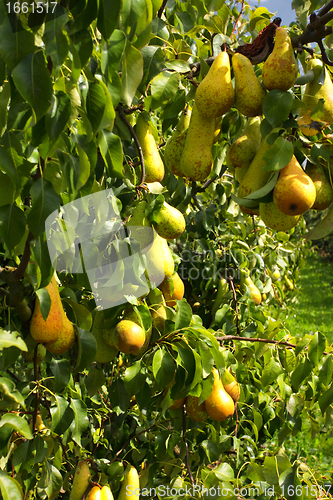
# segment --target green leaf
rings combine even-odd
[[[62,391],[66,387],[70,380],[72,369],[70,364],[67,359],[53,359],[50,364],[50,369],[54,376],[54,381],[55,385],[54,390],[58,393]]]
[[[281,373],[282,369],[281,365],[276,361],[273,356],[271,356],[269,361],[265,366],[262,373],[261,381],[264,387],[268,386],[269,385],[274,381],[276,380],[277,376]]]
[[[102,121],[104,113],[106,101],[106,97],[100,81],[96,80],[89,83],[89,87],[87,96],[86,100],[87,114],[89,120],[92,126],[94,132],[97,132]]]
[[[6,15],[2,20],[0,27],[0,53],[11,71],[13,70],[21,60],[25,59],[29,54],[33,53],[35,49],[34,42],[34,34],[23,27],[19,17],[15,14],[11,15]]]
[[[3,135],[0,141],[0,169],[8,175],[14,184],[16,188],[20,188],[22,183],[22,179],[20,175],[20,168],[24,166],[27,162],[22,156],[22,147],[20,142],[18,138],[12,132],[8,132]]]
[[[294,153],[294,148],[293,143],[287,140],[282,137],[278,137],[270,149],[264,154],[263,159],[267,162],[263,168],[264,171],[273,171],[280,170],[288,164],[292,158]]]
[[[55,9],[52,8],[47,15],[45,22],[45,27],[43,37],[43,41],[45,45],[45,52],[46,56],[51,58],[55,70],[58,70],[64,62],[68,54],[68,49],[69,47],[68,40],[64,32],[64,27],[68,20],[68,13],[58,2]]]
[[[71,114],[71,102],[69,96],[63,92],[57,92],[53,97],[53,101],[51,107],[46,115],[45,120],[46,131],[50,140],[51,144],[55,142],[58,138],[66,126]]]
[[[25,439],[33,439],[33,436],[28,423],[24,418],[14,414],[10,413],[8,413],[3,416],[0,420],[0,427],[4,426],[8,426],[14,429],[20,433]]]
[[[162,347],[161,349],[158,349],[154,356],[153,361],[153,371],[154,377],[158,384],[161,388],[165,388],[173,379],[175,375],[175,363],[172,357],[169,352],[166,348]]]
[[[51,304],[51,299],[48,290],[45,288],[41,288],[36,291],[37,298],[35,299],[39,301],[39,305],[42,316],[44,320],[45,321],[46,321],[50,310]]]
[[[310,374],[312,370],[312,364],[309,359],[306,358],[303,362],[299,363],[295,370],[294,371],[291,376],[291,383],[294,391],[296,392],[300,385]]]
[[[267,94],[264,100],[263,105],[263,112],[267,120],[273,128],[280,126],[289,116],[292,107],[293,101],[293,95],[289,92],[285,92],[278,89],[274,89]]]
[[[90,174],[90,162],[88,157],[84,150],[77,144],[77,148],[79,155],[79,168],[76,185],[75,187],[76,191],[79,191],[87,182],[89,178]]]
[[[11,250],[19,243],[24,236],[25,232],[26,222],[25,216],[23,211],[18,208],[15,204],[10,205],[6,205],[0,208],[0,235],[8,249]]]
[[[3,401],[0,402],[0,407],[4,408],[8,407],[8,404],[15,403],[25,408],[25,403],[24,399],[22,395],[16,388],[15,384],[12,380],[5,377],[0,377],[0,391],[3,395]],[[2,406],[3,402],[5,404]]]
[[[51,105],[53,89],[49,71],[46,66],[45,60],[41,51],[33,54],[30,54],[19,63],[12,71],[12,76],[16,87],[22,96],[30,105],[34,111],[36,116],[36,122],[43,116],[45,115]]]
[[[112,177],[123,178],[123,151],[121,141],[119,137],[111,132],[104,130],[100,130],[98,137],[98,143],[101,154],[104,161],[107,167],[109,176]]]
[[[303,499],[303,488],[299,487],[301,483],[297,475],[298,464],[296,462],[292,468],[287,469],[280,475],[279,480],[279,485],[283,493],[283,497],[289,500]]]
[[[155,106],[160,106],[164,103],[169,101],[176,93],[178,89],[180,81],[180,74],[168,71],[163,71],[153,79],[151,83],[151,94],[155,102]]]
[[[126,42],[126,34],[119,30],[115,30],[107,44],[104,45],[102,53],[101,65],[103,73],[108,75],[110,80],[112,80],[112,77],[119,67],[120,62],[125,48]]]
[[[89,372],[85,380],[85,384],[87,389],[87,392],[90,397],[93,397],[101,388],[106,382],[106,378],[104,372],[100,369],[94,366],[89,369]]]
[[[76,302],[75,302],[69,298],[65,298],[64,301],[65,302],[69,304],[73,310],[77,321],[77,325],[84,330],[89,331],[90,331],[92,324],[92,316],[88,308],[83,305]]]
[[[0,489],[3,500],[23,500],[23,494],[22,489],[20,485],[16,480],[5,473],[4,471],[0,470]]]
[[[13,331],[8,331],[1,329],[0,330],[0,350],[4,349],[5,348],[13,347],[13,346],[23,351],[28,351],[26,344],[20,335],[19,332]]]
[[[278,178],[279,173],[277,172],[276,172],[267,183],[267,184],[260,189],[246,196],[246,199],[249,199],[258,200],[269,194],[274,187]]]
[[[51,280],[52,276],[54,272],[54,269],[51,263],[48,247],[46,240],[46,235],[43,233],[33,240],[30,245],[33,257],[34,260],[39,267],[40,273],[40,280],[39,287],[45,287]]]
[[[221,481],[229,481],[234,479],[234,472],[231,466],[227,463],[221,463],[212,471],[214,471],[214,475]]]
[[[324,413],[328,407],[332,404],[333,400],[333,384],[331,384],[328,390],[323,393],[318,399],[318,402],[322,413]]]
[[[231,197],[233,201],[242,206],[250,208],[254,208],[258,206],[258,202],[257,200],[253,200],[246,198],[242,198],[238,197],[232,193],[231,192]]]
[[[307,73],[298,77],[295,82],[295,85],[303,85],[307,83],[309,83],[314,80],[315,76],[313,69],[310,69]]]
[[[32,206],[27,217],[27,222],[30,230],[34,236],[38,236],[45,231],[45,221],[52,212],[59,209],[60,204],[60,200],[51,183],[42,177],[33,183],[30,192],[32,199]]]
[[[314,365],[315,366],[317,366],[322,358],[324,352],[326,347],[326,336],[319,332],[316,332],[313,337],[308,347],[308,356]]]
[[[191,306],[187,303],[186,299],[181,299],[177,304],[177,309],[175,319],[175,330],[179,330],[180,329],[185,328],[190,325],[192,317],[192,311]]]
[[[9,82],[6,82],[4,85],[2,90],[0,94],[0,136],[2,136],[6,128],[7,122],[7,108],[9,100],[11,95],[11,91]]]
[[[141,82],[143,75],[143,58],[139,50],[134,47],[127,42],[123,58],[122,65],[122,99],[126,105],[130,106],[135,95],[136,91],[138,87]]]
[[[88,366],[94,361],[96,353],[97,347],[95,336],[91,333],[85,330],[79,329],[79,336],[78,340],[79,344],[79,351],[77,361],[75,368],[74,373],[75,374],[81,371]]]
[[[106,41],[109,38],[117,25],[119,15],[121,6],[121,0],[114,0],[111,2],[108,0],[99,0],[99,9],[97,23],[97,27]]]
[[[146,7],[146,3],[145,0],[123,0],[123,3],[121,12],[121,16],[123,24],[131,28],[138,20],[144,12]]]
[[[74,419],[70,427],[71,434],[74,441],[81,447],[81,439],[82,435],[88,427],[89,421],[87,414],[87,408],[85,404],[82,400],[78,399],[71,399],[70,406],[73,411],[74,415]]]
[[[61,474],[57,468],[53,465],[48,462],[46,462],[43,467],[42,471],[41,476],[38,482],[38,490],[41,494],[42,490],[46,494],[48,499],[53,499],[58,498],[59,493],[63,483],[63,479]]]
[[[52,418],[51,429],[55,434],[62,435],[68,429],[72,422],[74,418],[74,411],[70,406],[67,400],[61,396],[53,395],[56,405],[51,407],[50,410]]]
[[[165,64],[166,68],[170,69],[171,70],[176,71],[180,73],[184,73],[190,71],[191,68],[190,68],[189,64],[188,64],[180,59],[173,59],[175,60],[167,61]]]

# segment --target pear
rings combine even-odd
[[[137,325],[145,330],[142,321],[140,314],[132,307],[134,306],[130,306],[125,309],[122,319],[131,321],[137,324]],[[152,330],[152,325],[151,325],[148,330],[145,331],[145,340],[143,344],[136,354],[135,355],[139,356],[145,352],[149,344],[151,336]]]
[[[222,303],[223,299],[228,292],[229,290],[229,286],[227,280],[224,278],[220,278],[222,279],[219,279],[216,297],[213,304],[211,311],[211,314],[214,315],[217,311]]]
[[[237,381],[234,376],[233,377],[230,367],[229,370],[225,370],[222,376],[222,383],[225,391],[230,395],[234,402],[238,402],[240,395],[240,387]]]
[[[254,71],[251,61],[245,56],[239,53],[235,53],[232,57],[232,64],[234,73],[235,85],[235,101],[234,105],[239,112],[248,117],[254,117],[262,114],[262,106],[266,95],[266,91],[258,79]]]
[[[186,399],[186,410],[189,417],[193,420],[197,422],[203,422],[207,420],[209,416],[206,410],[205,406],[205,402],[202,402],[200,405],[198,404],[199,398],[194,396],[189,395]]]
[[[247,271],[246,272],[243,268],[240,273],[240,282],[241,290],[245,292],[246,290],[246,286],[250,291],[250,296],[253,301],[254,301],[255,305],[259,305],[260,304],[262,299],[261,294],[259,290],[255,284],[253,282]]]
[[[155,233],[155,238],[153,243],[149,250],[145,252],[146,260],[146,268],[148,277],[151,283],[160,284],[165,277],[170,277],[174,272],[174,261],[170,249],[166,240]]]
[[[186,138],[191,116],[191,109],[185,109],[172,135],[167,142],[165,147],[164,154],[164,160],[165,164],[170,171],[175,175],[179,176],[183,176],[183,173],[180,168],[180,161],[183,149],[184,149]]]
[[[30,325],[30,332],[32,337],[36,342],[41,343],[53,342],[58,339],[63,327],[63,321],[61,300],[59,294],[58,285],[55,286],[53,280],[45,287],[50,296],[51,304],[47,319],[44,322],[41,312],[39,298],[37,297]]]
[[[135,467],[131,466],[130,470],[124,477],[119,494],[117,500],[140,500],[140,486],[138,473]]]
[[[136,206],[133,209],[132,214],[126,224],[126,226],[130,229],[132,237],[140,243],[141,250],[152,244],[154,237],[154,231],[145,215],[145,211],[147,206],[147,202],[143,200],[138,202]]]
[[[111,330],[111,343],[120,351],[126,354],[130,354],[137,355],[140,349],[144,345],[146,338],[146,334],[144,329],[136,323],[132,321],[123,319],[117,324],[115,328]]]
[[[101,500],[101,488],[98,486],[93,486],[93,487],[89,492],[87,498],[87,500]]]
[[[162,292],[164,296],[167,306],[172,307],[176,307],[176,300],[180,300],[183,298],[185,289],[184,284],[177,272],[170,277],[166,277],[163,281],[159,286],[159,288]]]
[[[235,405],[233,400],[230,395],[226,392],[220,379],[218,371],[214,368],[213,370],[214,380],[212,392],[209,397],[205,401],[205,408],[209,416],[214,420],[219,421],[223,421],[230,417],[234,413]]]
[[[104,340],[103,335],[108,336],[108,338],[112,338],[111,337],[110,329],[103,329],[104,318],[104,311],[95,311],[94,320],[93,322],[92,333],[95,337],[97,346],[97,349],[95,357],[95,361],[101,363],[106,363],[111,361],[118,355],[118,350],[115,346],[111,346]]]
[[[323,168],[319,165],[315,165],[307,161],[306,172],[314,183],[316,191],[316,197],[315,202],[312,207],[312,209],[321,210],[328,208],[333,201],[333,190],[331,185],[325,173]]]
[[[75,470],[75,474],[74,475],[72,488],[70,493],[69,500],[81,500],[85,492],[89,485],[90,481],[90,470],[88,464],[86,460],[80,460]]]
[[[209,175],[213,166],[213,158],[211,150],[214,141],[215,129],[215,117],[206,117],[200,114],[196,105],[196,103],[194,103],[190,122],[183,151],[181,157],[180,168],[184,176],[196,181],[204,181]]]
[[[111,490],[109,486],[108,485],[104,485],[101,489],[101,496],[100,500],[114,500],[114,498]]]
[[[297,77],[297,64],[290,38],[286,30],[281,27],[277,27],[275,34],[275,38],[274,49],[265,62],[262,71],[262,79],[265,86],[268,90],[277,89],[284,91],[286,91],[293,86]]]
[[[235,167],[245,169],[249,167],[257,152],[261,142],[261,135],[260,131],[261,117],[253,117],[248,119],[240,137],[239,136],[229,149],[229,158],[231,162]]]
[[[153,133],[151,124],[141,112],[136,123],[136,134],[141,146],[145,165],[145,182],[149,183],[156,182],[161,182],[164,176],[164,164],[161,158]]]
[[[239,187],[238,192],[238,197],[243,198],[265,186],[272,172],[262,170],[266,163],[263,159],[264,154],[272,147],[264,139],[260,145],[258,150],[249,167]],[[242,213],[253,214],[258,214],[259,212],[255,209],[253,209],[241,206]]]
[[[186,225],[185,219],[183,215],[179,210],[165,202],[164,202],[156,216],[156,230],[159,235],[163,238],[169,240],[175,239],[183,233],[185,229]]]
[[[298,124],[303,134],[307,136],[315,135],[333,122],[333,84],[331,80],[330,74],[320,59],[310,59],[307,64],[307,71],[313,70],[314,74],[314,79],[306,85],[302,101],[309,108],[305,111],[302,107],[302,112],[301,116],[298,120]],[[318,103],[319,99],[323,99],[322,111],[318,111],[314,117],[309,116]],[[324,70],[324,83],[320,82],[319,78]]]
[[[165,321],[168,317],[166,308],[165,307],[165,300],[162,292],[157,288],[152,290],[151,290],[148,297],[151,305],[150,311],[152,319],[152,324],[158,331],[163,332],[165,325]]]
[[[288,276],[284,276],[284,281],[287,288],[291,291],[294,289],[294,285],[293,283]]]
[[[234,101],[234,90],[231,81],[230,60],[227,52],[220,52],[216,57],[207,74],[201,82],[196,90],[195,101],[198,109],[201,115],[210,118],[222,116],[228,111],[229,111]]]
[[[268,203],[260,203],[259,208],[259,214],[261,218],[267,227],[276,231],[285,231],[289,230],[295,226],[299,222],[301,215],[289,215],[285,214],[279,210],[276,206],[274,202]]]
[[[33,362],[34,358],[35,351],[35,347],[38,346],[37,349],[37,353],[36,360],[37,364],[41,363],[45,357],[46,353],[46,349],[44,345],[42,344],[37,344],[37,342],[32,338],[31,334],[28,334],[28,335],[24,340],[28,348],[28,351],[22,351],[22,354],[25,359],[29,362]]]
[[[176,410],[180,409],[183,405],[186,399],[185,397],[183,398],[182,398],[175,400],[174,400],[173,404],[167,409]],[[162,400],[163,399],[165,398],[169,390],[170,386],[168,385],[164,391]]]
[[[273,200],[277,208],[286,215],[299,215],[304,213],[313,206],[316,198],[316,189],[311,179],[304,171],[294,155],[291,160],[281,171],[273,192]]]

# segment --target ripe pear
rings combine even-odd
[[[52,280],[46,287],[51,300],[51,305],[47,319],[44,322],[41,312],[39,298],[37,297],[33,314],[31,319],[30,330],[31,335],[36,342],[41,343],[53,342],[57,340],[62,330],[63,325],[62,306],[58,304],[60,300],[58,286],[55,286]]]
[[[93,487],[89,492],[87,498],[87,500],[101,500],[101,488],[98,486],[93,486]]]
[[[262,79],[265,86],[268,90],[277,89],[284,91],[286,91],[293,86],[297,77],[297,64],[290,38],[286,30],[281,27],[277,27],[275,34],[275,38],[274,49],[265,62],[262,71]]]
[[[90,470],[88,464],[86,460],[80,460],[75,470],[75,474],[74,475],[72,488],[70,493],[69,500],[81,500],[85,492],[89,485],[90,481]]]
[[[95,311],[94,320],[93,322],[92,333],[95,337],[97,346],[97,349],[95,357],[95,361],[101,363],[106,363],[111,361],[118,355],[118,350],[115,346],[111,346],[104,341],[103,335],[107,335],[110,331],[110,329],[103,329],[103,325],[105,317],[104,315],[104,311]],[[107,336],[111,339],[111,333]]]
[[[149,280],[152,283],[160,284],[165,277],[170,277],[174,272],[174,262],[172,254],[168,245],[167,240],[161,237],[155,232],[155,238],[153,243],[151,247],[145,254],[146,258],[146,268]]]
[[[239,136],[229,149],[229,158],[232,164],[236,167],[245,169],[249,167],[257,152],[261,141],[261,135],[260,130],[261,118],[256,116],[248,119],[246,124],[240,137]]]
[[[171,240],[176,238],[184,232],[186,225],[185,219],[182,213],[176,208],[164,202],[156,216],[156,230],[159,235],[163,238],[167,240]]]
[[[307,69],[308,71],[312,70],[315,75],[314,79],[306,85],[302,101],[307,106],[307,110],[302,109],[301,117],[298,120],[298,124],[303,134],[309,136],[315,135],[333,122],[333,84],[331,80],[330,74],[320,59],[310,59],[307,64]],[[315,117],[311,117],[310,115],[318,103],[319,99],[323,99],[322,111],[318,111]],[[325,76],[323,85],[318,81],[323,71]]]
[[[253,301],[254,301],[255,305],[259,305],[260,304],[262,299],[260,291],[254,283],[246,270],[242,269],[240,275],[240,283],[241,289],[244,293],[246,291],[246,287],[248,287],[250,291],[250,296]]]
[[[176,307],[176,300],[180,300],[183,298],[185,289],[184,284],[177,272],[170,277],[166,277],[163,281],[159,286],[159,288],[162,292],[164,296],[167,306],[172,307]]]
[[[141,112],[138,118],[136,126],[136,134],[141,146],[145,165],[145,182],[149,183],[156,182],[161,182],[164,176],[164,164],[162,160],[155,140],[150,122],[145,117]]]
[[[314,183],[316,190],[316,197],[315,202],[312,207],[312,209],[321,210],[328,208],[333,201],[333,190],[328,178],[325,173],[324,169],[319,165],[315,165],[311,163],[307,162],[306,172]]]
[[[28,334],[28,335],[24,340],[28,348],[28,351],[22,351],[22,354],[25,359],[29,362],[33,362],[34,358],[35,351],[35,347],[38,346],[37,349],[37,354],[36,358],[37,364],[41,363],[45,357],[46,353],[46,349],[44,345],[42,344],[37,344],[37,342],[32,338],[31,334]]]
[[[264,154],[272,147],[264,139],[260,145],[257,152],[250,165],[239,187],[238,192],[238,197],[243,198],[265,186],[272,172],[262,170],[266,163],[263,159]],[[259,212],[255,209],[245,207],[241,205],[241,209],[243,213],[252,214],[258,214]]]
[[[285,214],[279,210],[276,206],[274,202],[268,203],[260,203],[259,208],[259,213],[261,218],[267,227],[276,231],[286,231],[294,227],[299,221],[302,215],[289,215]]]
[[[213,372],[214,378],[214,382],[212,392],[209,397],[205,401],[205,408],[209,416],[214,420],[219,421],[223,421],[230,417],[234,412],[235,408],[235,404],[233,400],[230,395],[226,392],[220,379],[218,371],[214,367]]]
[[[211,150],[214,141],[215,127],[215,117],[206,117],[200,114],[196,105],[196,103],[194,103],[190,122],[183,151],[181,157],[180,168],[184,176],[196,181],[204,181],[209,175],[213,166],[213,158]]]
[[[101,489],[101,496],[100,500],[114,500],[114,498],[111,490],[109,486],[108,485],[104,485]]]
[[[294,289],[294,285],[290,278],[288,276],[284,276],[284,281],[287,288],[291,291]]]
[[[180,162],[183,149],[184,149],[186,138],[191,116],[191,109],[185,109],[172,135],[167,142],[165,147],[164,154],[164,160],[165,164],[170,171],[175,175],[179,176],[183,176],[183,173],[180,168]]]
[[[205,406],[205,402],[202,402],[200,405],[198,404],[199,398],[194,396],[189,395],[186,399],[186,410],[189,417],[193,420],[197,422],[203,422],[207,420],[209,416],[206,410]]]
[[[234,105],[239,112],[248,117],[254,117],[262,114],[262,106],[266,95],[266,91],[258,79],[254,71],[251,61],[245,56],[239,53],[235,53],[232,57],[232,63],[235,81],[235,101]]]
[[[201,82],[196,90],[195,101],[200,114],[208,118],[218,117],[224,115],[232,106],[234,102],[234,89],[231,80],[230,60],[227,52],[220,52],[216,57],[207,74]]]
[[[125,310],[122,319],[131,321],[137,324],[137,325],[145,330],[142,321],[140,314],[132,307],[134,306],[128,306]],[[151,336],[152,330],[152,325],[151,325],[148,330],[145,331],[145,340],[142,346],[135,355],[139,356],[145,352],[149,344]]]
[[[130,470],[124,477],[119,494],[117,500],[140,500],[140,486],[138,473],[135,467],[131,466]]]
[[[229,370],[225,370],[222,376],[222,380],[223,386],[226,392],[230,395],[234,402],[238,402],[240,395],[240,387],[237,381],[231,372],[231,371],[230,367]]]
[[[316,189],[311,179],[304,171],[298,162],[295,156],[293,156],[290,162],[281,170],[273,192],[273,200],[277,208],[285,214],[288,215],[301,215],[312,207],[316,198]]]
[[[146,338],[145,330],[135,322],[128,320],[121,320],[111,332],[111,343],[120,351],[126,354],[130,354],[137,355],[141,347],[144,345]]]

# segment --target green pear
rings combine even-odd
[[[211,150],[213,144],[216,125],[215,117],[206,117],[200,114],[195,102],[193,106],[191,118],[186,138],[185,145],[181,157],[180,168],[184,175],[195,181],[204,181],[209,175],[213,167],[213,158]]]
[[[153,133],[151,123],[146,118],[143,113],[140,113],[136,125],[136,134],[141,146],[145,165],[145,182],[149,183],[156,182],[161,182],[164,176],[164,164],[161,158]]]
[[[295,156],[293,156],[290,162],[281,170],[273,192],[273,200],[277,208],[285,214],[288,215],[300,215],[304,213],[312,207],[316,198],[316,189],[310,177],[305,172],[298,162]]]
[[[199,113],[203,116],[210,118],[221,116],[227,112],[233,104],[234,100],[234,89],[231,80],[230,62],[228,52],[220,52],[216,57],[207,74],[198,87],[196,91],[195,100]]]
[[[36,360],[38,365],[45,357],[46,353],[46,349],[44,345],[43,344],[37,344],[37,342],[32,338],[31,334],[28,334],[26,338],[24,340],[27,346],[28,350],[29,351],[22,351],[22,354],[25,359],[30,362],[33,362],[34,358],[35,351],[35,347],[38,345],[37,350]]]
[[[182,213],[176,208],[164,202],[156,216],[156,224],[155,228],[158,234],[163,238],[169,240],[175,239],[183,233],[185,229],[186,225],[185,219]]]
[[[311,178],[314,184],[316,191],[316,197],[315,202],[312,206],[312,209],[321,210],[328,208],[333,201],[333,190],[328,178],[325,173],[324,169],[319,165],[315,165],[307,161],[306,174]]]
[[[281,27],[277,27],[275,34],[275,38],[274,49],[265,62],[262,71],[262,79],[265,86],[268,90],[279,89],[285,92],[293,86],[297,77],[297,65],[291,41],[287,31]]]
[[[138,472],[134,466],[131,466],[129,471],[124,477],[119,494],[117,500],[140,500],[140,485]]]
[[[74,475],[72,488],[70,493],[69,500],[81,500],[89,485],[90,481],[90,470],[88,464],[86,460],[80,460],[76,468]]]
[[[250,117],[248,120],[241,134],[231,146],[229,152],[229,158],[231,162],[235,167],[245,169],[249,167],[258,150],[261,140],[260,126],[261,122],[261,117]]]
[[[257,152],[250,165],[239,187],[237,196],[240,198],[243,198],[265,186],[272,172],[262,170],[266,163],[263,157],[268,150],[272,147],[264,139],[260,145]],[[242,213],[253,214],[258,214],[258,210],[241,206]]]
[[[273,201],[269,203],[259,203],[259,213],[261,218],[267,227],[276,231],[286,231],[294,227],[299,222],[301,215],[289,215],[285,214],[278,209]]]
[[[246,270],[242,269],[240,273],[240,286],[242,291],[245,292],[247,287],[249,289],[251,298],[254,302],[256,306],[260,304],[262,299],[261,294],[259,290],[255,284],[253,283],[252,279],[249,274]]]
[[[302,112],[301,116],[298,120],[298,124],[303,134],[307,136],[315,135],[333,122],[333,84],[331,80],[330,74],[320,59],[310,59],[307,64],[307,71],[313,70],[314,74],[314,79],[306,85],[302,101],[307,107],[305,111],[302,107]],[[323,99],[321,111],[316,112],[315,118],[310,116],[310,115],[318,103],[319,99]],[[324,72],[324,82],[322,85],[321,78],[322,72]]]
[[[165,277],[170,277],[174,272],[174,262],[173,257],[166,240],[155,233],[155,238],[153,244],[145,254],[146,258],[146,268],[149,280],[151,282],[159,284]]]
[[[234,73],[235,85],[235,101],[234,105],[239,112],[248,117],[254,117],[262,114],[262,106],[266,95],[266,91],[258,79],[254,71],[251,61],[245,56],[239,53],[235,53],[232,57],[232,64]]]
[[[164,160],[165,164],[170,171],[175,175],[179,176],[183,176],[183,173],[180,168],[180,162],[183,149],[184,149],[186,138],[191,116],[191,109],[185,109],[172,135],[167,142],[165,147],[164,154]]]
[[[151,228],[151,225],[145,215],[145,211],[147,206],[147,202],[143,200],[139,201],[135,207],[133,207],[132,214],[126,224],[126,227],[130,228],[131,232],[131,236],[140,243],[141,249],[144,249],[152,243],[154,239],[154,233],[153,229],[149,230],[146,228]]]
[[[111,339],[110,329],[103,328],[104,319],[104,311],[99,311],[95,310],[93,325],[91,333],[94,335],[97,345],[97,349],[95,357],[95,361],[101,363],[107,363],[111,361],[116,357],[118,353],[118,349],[114,345],[110,345],[106,343],[104,337],[106,336]]]

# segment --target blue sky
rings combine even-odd
[[[282,25],[290,26],[288,25],[297,18],[294,11],[291,7],[292,0],[261,0],[259,5],[259,0],[249,0],[251,7],[255,7],[259,6],[262,7],[266,7],[270,12],[275,13],[276,11],[276,17],[281,17],[282,21]]]

